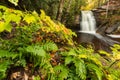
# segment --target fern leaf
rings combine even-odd
[[[42,79],[38,76],[36,76],[35,75],[34,80],[40,80]]]
[[[65,66],[61,65],[58,65],[54,67],[55,73],[58,73],[58,77],[59,79],[57,80],[62,80],[67,79],[69,71],[67,70]]]
[[[87,59],[88,57],[89,56],[85,54],[81,54],[77,56],[81,59]]]
[[[12,13],[9,13],[8,11],[7,15],[6,15],[3,17],[6,22],[15,21],[13,22],[19,23],[21,19],[20,15],[18,13],[17,15]],[[9,14],[9,15],[8,16],[8,14]],[[14,19],[13,20],[13,18],[14,18]]]
[[[7,7],[0,5],[0,9],[5,10],[7,9]]]
[[[7,61],[0,62],[0,80],[1,80],[1,79],[6,77],[6,71],[11,63],[12,62],[5,60]]]
[[[51,42],[46,42],[43,46],[43,47],[45,50],[46,51],[57,51],[58,49],[57,45],[55,43]]]
[[[94,56],[90,57],[88,59],[97,65],[101,67],[102,65],[101,61],[97,58]]]
[[[42,47],[38,46],[28,46],[26,49],[26,51],[31,53],[32,55],[37,56],[45,57],[46,55],[46,53]]]
[[[65,65],[70,64],[73,60],[72,56],[69,56],[65,58]]]
[[[46,15],[44,11],[43,10],[39,10],[41,11],[40,17],[41,19],[45,19]]]
[[[109,57],[110,55],[110,54],[102,50],[100,50],[99,53],[100,55],[104,55]]]
[[[4,25],[5,23],[0,21],[0,32],[3,32],[5,28]]]
[[[36,20],[34,16],[28,14],[27,16],[26,14],[23,20],[27,22],[29,24],[35,22]]]
[[[76,69],[76,74],[78,74],[78,75],[82,80],[86,80],[86,69],[84,61],[79,59],[80,60],[74,60],[75,65]]]
[[[10,58],[14,59],[19,55],[5,50],[0,50],[0,58],[4,58],[2,57],[6,58]]]
[[[20,0],[7,0],[16,6],[18,5],[18,1]]]
[[[87,66],[88,70],[93,72],[94,74],[92,75],[97,75],[98,80],[102,80],[103,74],[102,69],[97,66],[98,65],[93,64],[89,63],[91,64],[87,64]]]
[[[68,53],[69,57],[71,55],[72,56],[76,56],[76,53],[74,49],[71,49]]]

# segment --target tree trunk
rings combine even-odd
[[[66,9],[66,14],[64,14],[64,19],[62,21],[65,25],[66,21],[66,19],[69,14],[72,1],[73,0],[69,0],[68,3],[68,5]]]
[[[63,8],[64,4],[64,0],[60,0],[60,3],[58,9],[56,20],[61,21],[61,19]]]

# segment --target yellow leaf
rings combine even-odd
[[[31,15],[26,15],[23,20],[27,22],[28,24],[32,23],[36,21],[35,17]]]
[[[5,28],[4,26],[4,22],[0,22],[0,32],[3,32]]]
[[[94,57],[89,58],[98,65],[101,66],[102,66],[101,62],[99,61],[100,60]]]
[[[120,62],[117,62],[116,65],[117,66],[120,68]]]
[[[44,11],[43,10],[39,10],[41,11],[40,17],[41,19],[45,19],[46,15]]]
[[[113,80],[112,76],[110,75],[108,75],[107,78],[109,80]]]
[[[99,50],[99,54],[102,55],[108,56],[109,58],[110,54],[105,51],[101,50]]]
[[[96,0],[92,1],[94,0],[86,0],[86,6],[82,6],[81,9],[82,10],[90,10],[94,8],[95,8]]]
[[[120,54],[115,54],[117,55],[113,56],[115,58],[113,59],[120,60]]]
[[[86,59],[87,57],[87,55],[85,54],[80,54],[79,57],[80,58]]]

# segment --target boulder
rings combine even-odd
[[[100,34],[105,34],[105,31],[107,27],[108,22],[105,22],[97,28],[96,32]]]
[[[110,34],[116,31],[120,25],[120,22],[115,23],[113,26],[110,27],[107,27],[107,30],[106,28],[105,33]]]

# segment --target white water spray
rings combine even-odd
[[[95,33],[96,29],[96,21],[92,12],[93,11],[81,11],[82,15],[82,21],[80,22],[81,24],[81,31],[79,32],[91,33]]]

